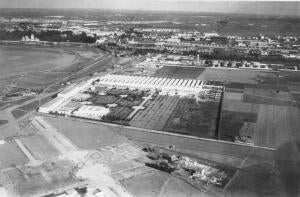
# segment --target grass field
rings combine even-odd
[[[157,72],[153,75],[156,77],[170,78],[187,79],[196,79],[205,69],[206,68],[189,67],[171,66],[164,66],[164,67],[156,71]]]
[[[261,76],[273,76],[273,74],[269,72],[265,72],[253,70],[246,70],[228,69],[224,69],[206,68],[203,73],[200,74],[197,79],[201,80],[214,81],[228,82],[243,83],[257,84],[259,81]]]
[[[133,118],[130,122],[129,124],[133,126],[138,127],[156,130],[162,130],[180,99],[177,97],[161,96],[157,96],[154,100],[149,103],[148,104],[147,108],[143,110],[140,110]]]

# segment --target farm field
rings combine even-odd
[[[155,74],[153,75],[156,77],[170,78],[187,79],[196,79],[205,69],[206,68],[190,67],[171,66],[165,66],[158,70],[157,70]]]
[[[246,84],[239,88],[241,91],[232,90],[232,86],[228,91],[225,91],[222,106],[222,115],[220,125],[219,138],[226,140],[233,141],[237,139],[247,142],[254,143],[255,145],[276,148],[288,141],[295,139],[299,139],[298,129],[299,127],[300,113],[299,109],[297,107],[297,98],[289,92],[288,86],[267,85],[263,85],[263,87],[257,87],[260,85],[252,85]]]
[[[265,105],[261,105],[260,108],[256,125],[255,124],[254,138],[255,144],[262,146],[273,147],[278,147],[286,142],[294,140],[299,140],[300,138],[299,130],[300,126],[300,111],[295,107],[285,106]]]
[[[270,72],[265,72],[253,70],[229,69],[206,68],[197,78],[199,80],[214,81],[229,82],[244,83],[257,84],[262,76],[273,76],[275,75]]]
[[[177,104],[180,99],[181,98],[174,96],[175,97],[163,96],[158,95],[154,100],[150,102],[146,109],[142,110],[139,111],[133,118],[129,123],[132,126],[156,130],[163,130],[164,127],[169,118]]]
[[[165,125],[163,130],[170,132],[185,134],[193,136],[203,137],[214,138],[216,134],[216,128],[219,105],[219,102],[198,102],[194,99],[186,98],[181,98],[177,104],[168,121]]]
[[[249,88],[245,88],[244,91],[243,98],[243,102],[248,103],[264,104],[269,105],[282,105],[291,106],[295,105],[295,101],[292,98],[289,92],[269,89],[263,89]]]

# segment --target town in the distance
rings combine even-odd
[[[145,11],[81,9],[0,9],[0,197],[7,197],[149,197],[180,197],[184,196],[231,197],[253,196],[294,197],[300,196],[300,147],[300,18],[265,15]]]

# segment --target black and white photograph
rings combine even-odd
[[[0,197],[300,197],[300,1],[250,0],[47,0],[0,0]]]

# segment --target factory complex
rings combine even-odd
[[[104,86],[120,88],[138,89],[147,90],[160,91],[161,94],[174,95],[184,96],[193,95],[197,95],[203,90],[202,85],[203,87],[203,81],[199,80],[185,79],[161,78],[157,77],[139,76],[118,75],[114,75],[108,74],[107,76],[101,77],[97,83],[100,86]]]
[[[57,97],[39,108],[39,112],[46,113],[51,113],[93,119],[99,120],[104,116],[110,113],[111,105],[100,105],[92,102],[95,95],[104,95],[107,93],[97,91],[97,89],[103,89],[107,90],[112,89],[123,89],[144,91],[157,92],[162,95],[177,96],[183,97],[188,96],[199,96],[213,88],[219,89],[223,87],[219,85],[211,85],[204,81],[192,79],[183,79],[167,78],[144,76],[118,75],[113,74],[105,74],[107,75],[94,77],[87,81],[82,82],[78,84],[69,86],[63,91],[57,94]]]

